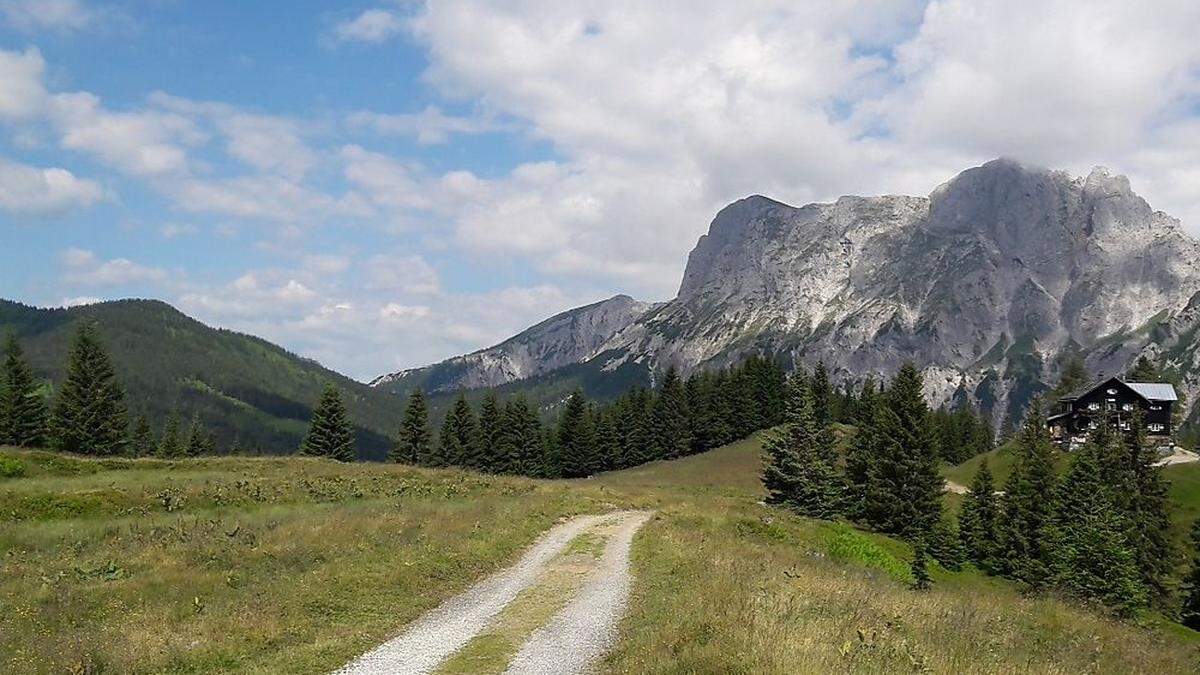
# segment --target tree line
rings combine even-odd
[[[675,458],[717,447],[778,424],[783,416],[785,372],[777,362],[754,355],[733,368],[695,373],[685,379],[673,368],[667,370],[656,388],[635,387],[606,405],[591,401],[579,390],[562,400],[556,421],[545,424],[537,408],[519,393],[502,402],[494,392],[487,392],[476,410],[461,392],[443,418],[436,439],[431,431],[426,397],[421,390],[411,391],[395,444],[389,456],[390,461],[437,467],[455,466],[486,472],[550,478],[576,478],[656,460]]]
[[[979,442],[954,430],[968,425],[945,425],[953,416],[930,411],[922,394],[922,376],[912,364],[905,364],[882,392],[865,385],[857,407],[856,434],[841,458],[830,419],[822,411],[814,392],[803,380],[789,382],[784,426],[765,442],[766,459],[762,479],[772,502],[809,517],[828,519],[844,517],[876,531],[906,538],[915,544],[914,575],[919,585],[927,584],[926,556],[953,570],[968,561],[987,573],[1016,580],[1035,590],[1053,591],[1128,612],[1151,603],[1163,608],[1171,605],[1169,580],[1176,557],[1171,538],[1167,486],[1155,461],[1159,457],[1136,419],[1132,436],[1115,431],[1115,425],[1100,424],[1083,447],[1073,454],[1064,473],[1058,470],[1058,453],[1049,435],[1040,402],[1031,407],[1013,446],[1017,461],[999,493],[985,459],[974,478],[956,523],[942,509],[944,481],[938,470],[939,459],[960,455],[947,447],[947,436],[967,444]],[[1183,620],[1200,625],[1200,551],[1183,589]],[[1200,522],[1192,536],[1200,547]]]
[[[43,388],[37,383],[14,335],[7,336],[0,375],[0,445],[47,447],[61,451],[100,456],[153,456],[173,458],[215,453],[215,439],[195,415],[185,429],[176,410],[172,412],[161,434],[157,436],[144,414],[132,422],[125,400],[125,392],[93,324],[85,322],[78,327],[67,357],[66,377],[49,402]]]

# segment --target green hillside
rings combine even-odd
[[[841,523],[808,520],[762,504],[760,443],[754,438],[708,452],[575,481],[543,481],[393,465],[351,464],[304,458],[208,458],[177,461],[81,458],[36,451],[0,449],[0,459],[15,477],[0,473],[0,548],[10,552],[0,563],[0,672],[245,672],[272,673],[331,672],[480,577],[512,561],[541,532],[568,515],[632,507],[656,511],[633,543],[633,595],[619,628],[620,640],[598,670],[605,673],[992,672],[1192,673],[1200,655],[1200,635],[1150,612],[1128,622],[1049,596],[1030,596],[1002,579],[934,568],[934,589],[923,593],[910,590],[909,545]],[[490,663],[485,672],[503,672],[505,663]]]
[[[256,337],[204,325],[162,302],[150,300],[122,300],[66,309],[42,309],[0,299],[0,335],[14,331],[38,377],[50,388],[62,379],[68,349],[76,327],[81,320],[94,321],[116,367],[133,415],[144,414],[159,428],[174,408],[187,420],[194,413],[215,433],[219,447],[283,455],[295,450],[303,436],[311,410],[325,382],[332,381],[342,390],[357,433],[360,454],[365,458],[383,458],[403,403],[396,398],[357,382]]]

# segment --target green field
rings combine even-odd
[[[608,672],[1041,672],[1191,672],[1200,658],[1198,634],[1147,616],[1140,623],[1119,622],[1054,599],[1024,597],[1006,583],[970,571],[935,571],[935,589],[924,594],[908,590],[908,546],[843,525],[803,519],[760,505],[758,444],[754,439],[699,455],[577,481],[539,481],[375,464],[345,465],[310,459],[86,460],[32,451],[0,450],[0,488],[0,635],[0,672],[327,672],[382,641],[428,608],[510,561],[551,524],[573,514],[636,506],[657,511],[634,541],[634,591],[620,643],[603,665]],[[1200,472],[1175,482],[1176,494],[1197,494]]]

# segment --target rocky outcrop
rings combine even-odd
[[[450,359],[441,363],[382,376],[371,382],[371,386],[400,391],[420,386],[431,392],[494,387],[543,374],[589,359],[605,341],[653,307],[623,294],[606,300],[558,314],[493,347]]]
[[[963,396],[992,411],[997,423],[1054,381],[1065,353],[1079,352],[1096,373],[1117,373],[1141,353],[1158,352],[1200,372],[1200,357],[1194,348],[1200,287],[1200,243],[1185,233],[1175,219],[1154,210],[1132,190],[1127,179],[1099,167],[1082,179],[1001,159],[965,171],[927,196],[842,197],[835,202],[794,207],[756,195],[722,208],[691,254],[676,298],[629,320],[604,323],[614,332],[602,340],[573,338],[563,356],[581,357],[603,371],[636,363],[651,373],[673,365],[685,370],[731,364],[749,353],[768,352],[808,365],[823,360],[836,378],[888,377],[909,359],[925,370],[928,396],[934,404]],[[491,384],[534,368],[540,352],[529,345],[518,360],[521,369],[496,367],[468,381]],[[540,360],[543,372],[566,359]]]

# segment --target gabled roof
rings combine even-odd
[[[1117,377],[1107,377],[1095,381],[1059,399],[1064,402],[1075,400],[1110,383],[1115,382],[1127,387],[1148,401],[1178,401],[1177,395],[1172,384],[1168,383],[1136,382],[1126,382]]]
[[[1148,400],[1159,401],[1177,401],[1177,395],[1173,386],[1169,383],[1133,382],[1125,382],[1126,385]]]

